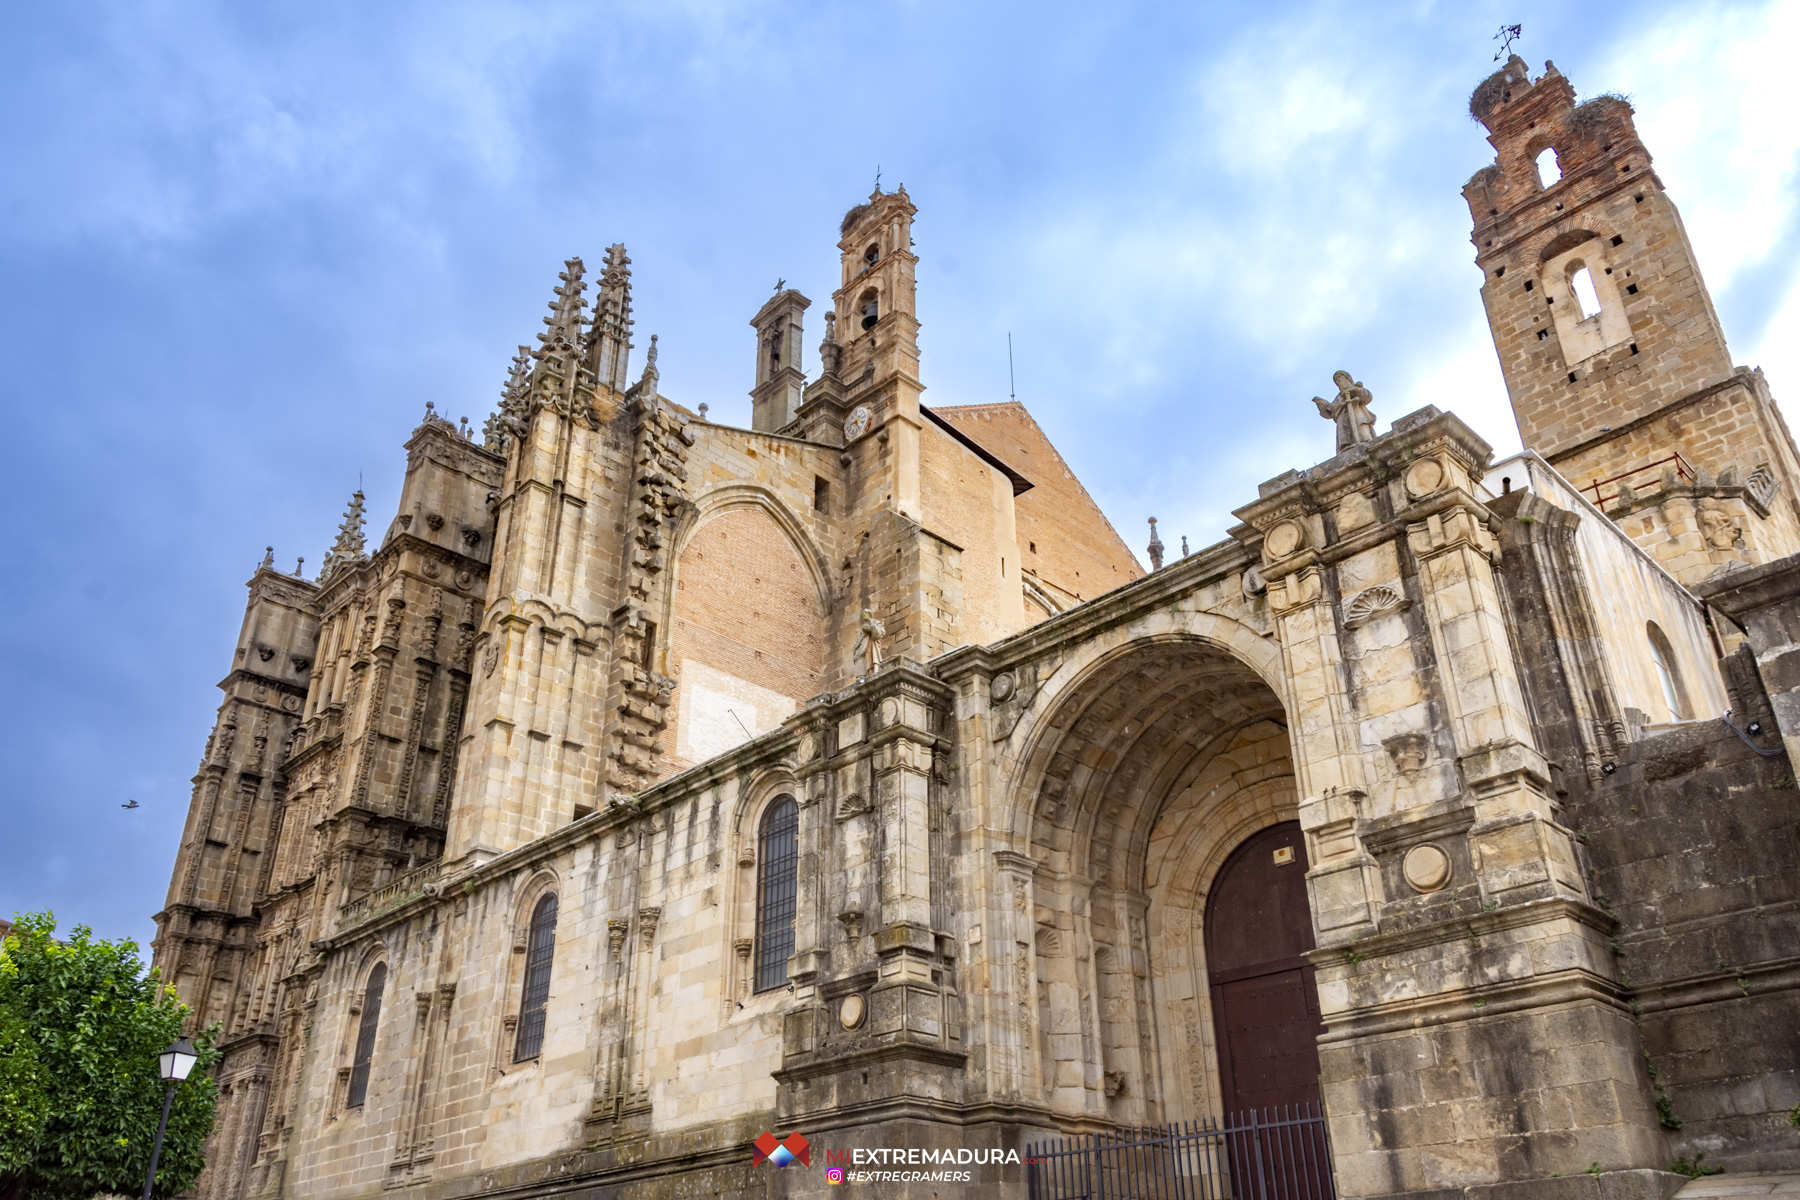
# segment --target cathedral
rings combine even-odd
[[[1503,460],[1445,404],[1377,420],[1380,397],[1345,371],[1315,404],[1337,427],[1336,455],[1261,483],[1221,543],[1141,567],[1028,412],[1016,403],[927,405],[917,337],[912,199],[878,189],[841,220],[841,275],[809,363],[803,294],[781,289],[755,312],[752,427],[727,427],[659,393],[656,338],[634,346],[629,257],[614,244],[594,272],[573,258],[481,433],[427,412],[408,440],[399,510],[371,527],[358,492],[316,579],[261,563],[199,770],[155,945],[155,963],[224,1051],[202,1198],[828,1196],[846,1171],[900,1196],[1592,1197],[1670,1197],[1697,1161],[1742,1173],[1800,1166],[1800,457],[1761,372],[1734,364],[1680,218],[1621,97],[1578,100],[1568,79],[1513,58],[1470,97],[1496,158],[1465,185],[1482,297],[1525,450]]]

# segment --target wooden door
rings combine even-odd
[[[1234,851],[1221,870],[1208,896],[1205,918],[1206,955],[1220,1063],[1223,1102],[1226,1113],[1320,1100],[1316,1038],[1322,1032],[1313,967],[1302,957],[1314,944],[1305,879],[1307,864],[1300,824],[1290,821],[1253,835]]]

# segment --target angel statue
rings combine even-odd
[[[852,654],[853,659],[862,670],[861,677],[873,675],[881,660],[881,640],[885,635],[884,624],[875,617],[874,610],[862,609],[861,614],[860,632],[854,644]]]
[[[1318,397],[1313,398],[1321,416],[1336,423],[1336,452],[1341,453],[1357,444],[1374,440],[1375,417],[1369,407],[1372,402],[1372,394],[1359,382],[1354,380],[1347,371],[1339,370],[1332,376],[1339,389],[1332,403]]]

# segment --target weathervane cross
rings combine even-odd
[[[1502,47],[1494,54],[1494,61],[1500,61],[1510,53],[1513,42],[1521,37],[1522,26],[1518,24],[1506,25],[1502,24],[1494,39],[1502,42]]]
[[[778,293],[785,287],[785,278],[779,278],[773,290]]]

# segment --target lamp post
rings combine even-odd
[[[183,1036],[158,1056],[159,1076],[168,1083],[164,1103],[151,1158],[142,1200],[151,1200],[155,1175],[173,1099],[179,1084],[187,1078],[199,1058],[195,1047]]]

